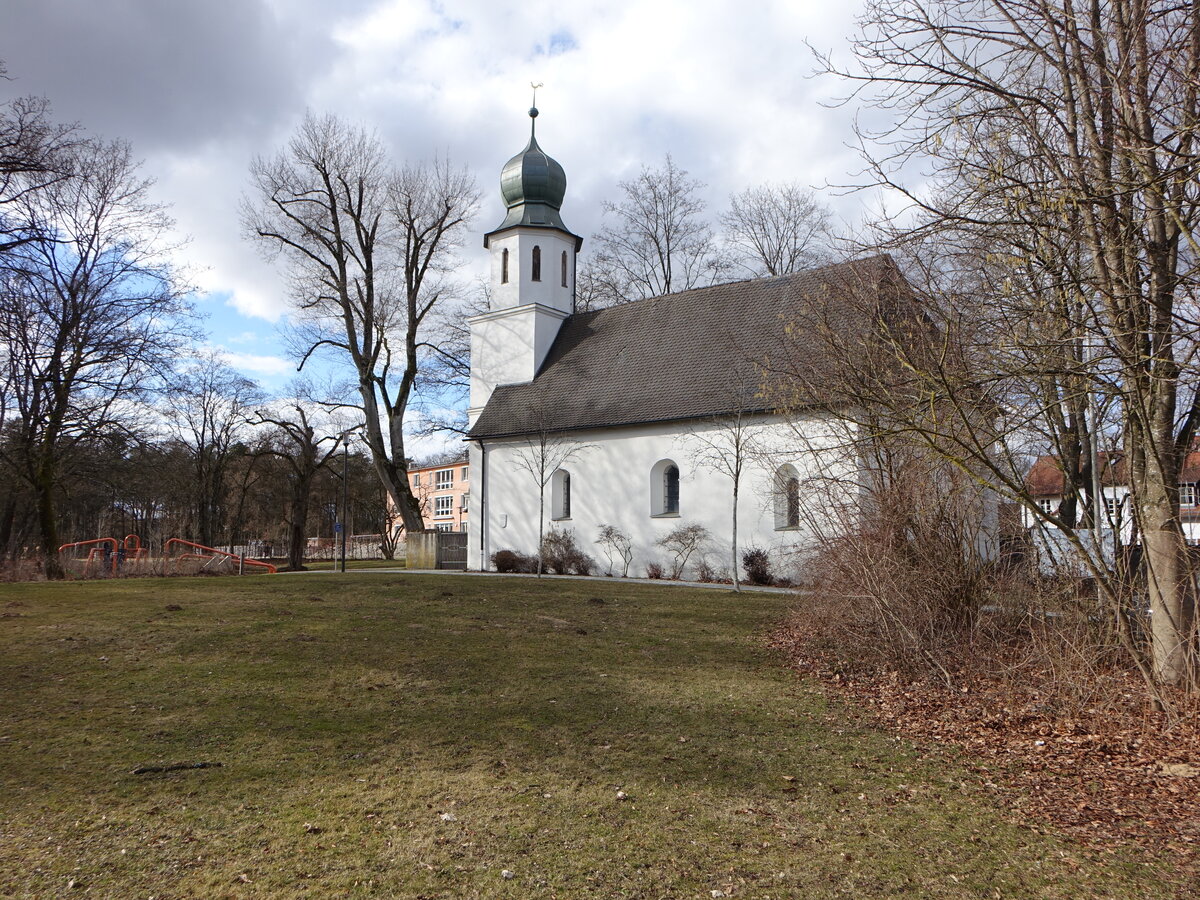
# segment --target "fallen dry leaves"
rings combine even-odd
[[[1115,674],[1113,699],[1101,709],[1089,709],[1068,717],[1054,714],[1035,690],[1018,690],[1010,683],[981,675],[951,672],[952,683],[910,680],[891,672],[878,675],[843,674],[831,661],[812,651],[796,633],[785,628],[772,636],[772,645],[785,652],[796,670],[820,680],[830,698],[839,698],[853,711],[910,740],[930,755],[961,749],[959,762],[978,777],[980,785],[1008,809],[1017,823],[1035,830],[1065,833],[1098,850],[1129,843],[1157,852],[1170,851],[1183,872],[1200,871],[1200,704],[1193,698],[1170,725],[1164,715],[1151,710],[1136,674]]]

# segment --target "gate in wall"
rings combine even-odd
[[[436,569],[450,569],[467,570],[467,546],[468,534],[461,532],[438,532],[437,536]]]
[[[467,546],[468,534],[461,532],[449,532],[425,531],[408,534],[406,545],[406,567],[410,569],[448,569],[467,570]]]

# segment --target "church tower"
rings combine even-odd
[[[468,420],[472,425],[497,385],[532,382],[564,319],[574,311],[576,260],[583,239],[567,230],[559,214],[567,185],[564,168],[541,149],[536,140],[537,107],[530,108],[531,137],[527,147],[502,167],[500,190],[508,212],[499,227],[484,236],[484,246],[491,251],[490,310],[469,320],[471,332],[471,372]]]

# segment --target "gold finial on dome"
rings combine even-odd
[[[529,115],[531,119],[531,133],[534,131],[538,114],[538,110],[536,106],[536,94],[538,89],[544,86],[542,82],[531,82],[530,85],[532,89],[532,99],[531,106],[529,110]]]

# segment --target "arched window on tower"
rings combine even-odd
[[[505,248],[502,252],[501,257],[501,283],[508,283],[509,279],[509,249]]]
[[[531,280],[537,282],[541,282],[541,253],[540,246],[535,245],[532,250],[531,273]]]
[[[799,527],[800,511],[800,483],[797,470],[791,465],[787,464],[778,468],[775,474],[774,509],[775,530],[795,529]]]
[[[563,251],[561,255],[561,287],[568,287],[568,259],[567,252]]]

